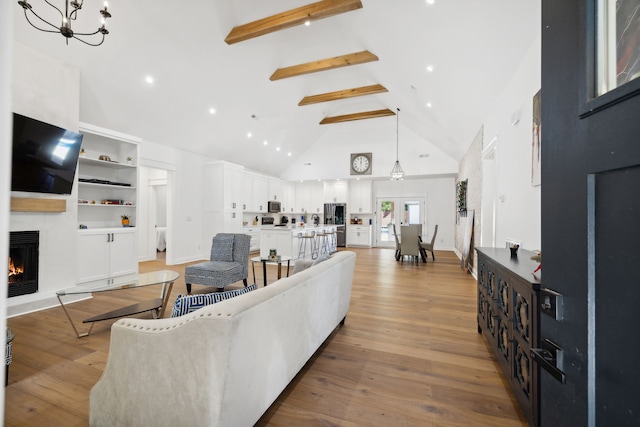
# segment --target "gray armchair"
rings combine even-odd
[[[431,252],[432,256],[432,260],[435,261],[434,249],[434,245],[438,229],[438,225],[435,225],[435,229],[430,243],[426,242],[425,243],[421,243],[421,248],[425,251]]]
[[[186,267],[185,270],[185,278],[187,293],[191,294],[191,284],[199,284],[216,287],[222,289],[226,286],[242,279],[245,287],[247,287],[248,267],[248,261],[250,249],[250,235],[237,234],[220,233],[213,237],[211,251],[210,261]]]

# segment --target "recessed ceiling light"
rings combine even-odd
[[[149,84],[153,84],[154,82],[154,77],[149,75],[145,77],[145,81]]]
[[[250,132],[247,133],[247,138],[251,138],[252,137],[252,133]]]
[[[431,102],[427,102],[426,105],[429,109],[430,108],[432,107],[432,103]]]
[[[430,5],[433,5],[435,2],[435,0],[426,0],[426,3]]]
[[[264,140],[263,145],[266,145],[264,146],[268,145],[268,141],[266,140]]]
[[[306,20],[304,24],[306,26],[310,26],[310,22],[311,24],[310,20]]]
[[[432,65],[428,65],[426,68],[426,69],[428,72],[432,72],[434,71],[434,67]]]
[[[280,151],[280,147],[276,147],[276,151]]]
[[[210,108],[209,111],[210,114],[214,115],[216,112],[217,111],[213,108]]]
[[[288,151],[287,156],[292,156],[292,154],[293,153],[289,152]]]

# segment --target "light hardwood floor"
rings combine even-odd
[[[459,261],[452,252],[436,251],[436,261],[418,265],[395,262],[391,249],[349,249],[358,253],[350,309],[344,327],[338,327],[256,425],[265,426],[527,426],[496,363],[476,327],[476,287],[474,279],[460,270]],[[76,338],[61,308],[54,308],[9,319],[8,324],[16,334],[13,361],[6,390],[5,426],[88,426],[88,392],[101,375],[107,360],[111,321],[97,323],[90,337]],[[108,292],[71,305],[71,315],[78,320],[157,295],[158,287]],[[141,272],[168,268],[183,274],[184,266],[167,266],[161,260],[139,264]],[[172,297],[185,292],[184,280],[180,279],[173,288]],[[276,278],[275,266],[268,266],[268,283]],[[260,265],[256,265],[256,281],[261,287],[262,273]],[[207,292],[205,287],[194,285],[194,292]],[[174,369],[180,369],[181,360],[176,356]],[[153,385],[149,384],[149,393],[153,393]],[[241,287],[241,282],[229,288]]]

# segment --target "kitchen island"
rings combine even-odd
[[[285,256],[291,256],[293,260],[297,260],[300,248],[300,234],[304,235],[308,235],[313,232],[318,233],[325,230],[328,231],[330,230],[337,231],[337,225],[321,225],[317,226],[309,225],[302,227],[297,226],[283,227],[278,226],[270,227],[262,227],[260,231],[260,257],[268,257],[270,249],[276,249],[278,255]],[[310,250],[307,250],[304,258],[312,259],[312,255]],[[316,244],[321,244],[316,236]]]

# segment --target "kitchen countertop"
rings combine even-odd
[[[306,225],[303,227],[298,226],[294,227],[290,226],[283,227],[277,226],[279,227],[269,225],[261,226],[260,227],[261,230],[275,231],[298,232],[303,232],[307,230],[311,230],[311,231],[333,227],[337,227],[337,225],[331,225],[320,225],[316,226],[310,225]],[[252,228],[248,226],[244,228]],[[253,227],[258,227],[257,225]]]

